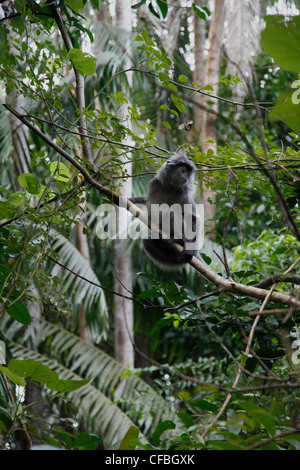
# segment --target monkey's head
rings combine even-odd
[[[194,173],[196,168],[193,162],[187,157],[185,153],[181,152],[174,155],[168,160],[162,166],[157,175],[157,177],[163,187],[170,187],[179,191],[183,190],[190,190],[192,186],[194,179]]]

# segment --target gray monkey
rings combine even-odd
[[[147,197],[143,197],[129,198],[134,204],[147,206],[148,214],[151,214],[151,206],[156,204],[170,207],[176,204],[181,208],[181,217],[183,215],[185,205],[191,205],[191,218],[192,232],[197,232],[196,228],[199,215],[197,211],[197,207],[191,195],[194,178],[194,174],[196,169],[194,163],[189,159],[183,151],[179,151],[163,164],[154,179],[150,181]],[[159,225],[160,229],[165,213],[169,217],[170,227],[170,236],[167,240],[158,235],[157,239],[149,238],[143,240],[144,249],[157,265],[163,269],[175,269],[180,267],[189,262],[193,255],[206,265],[203,259],[195,249],[190,250],[185,248],[190,240],[186,235],[186,229],[184,221],[179,239],[177,236],[176,227],[176,219],[173,212],[163,210],[160,212]],[[300,277],[293,275],[275,275],[256,284],[253,286],[265,289],[277,282],[283,282],[292,283],[300,285]],[[175,251],[172,246],[174,241],[184,247],[184,251],[180,254]]]
[[[149,256],[157,265],[163,269],[175,269],[180,267],[191,260],[193,255],[204,262],[197,250],[188,248],[194,245],[197,229],[199,226],[199,216],[196,205],[190,194],[191,194],[196,167],[183,151],[179,151],[163,164],[154,179],[150,181],[147,196],[145,197],[132,198],[131,201],[136,204],[145,204],[149,217],[153,221],[153,213],[160,229],[163,230],[165,221],[169,227],[168,239],[163,239],[161,235],[156,231],[157,238],[153,240],[153,231],[151,237],[143,240],[144,249]],[[184,247],[183,253],[177,253],[172,246],[174,241]],[[176,211],[170,211],[171,206]],[[189,237],[193,234],[193,238]]]

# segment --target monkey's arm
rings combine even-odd
[[[135,197],[129,198],[132,203],[137,204],[143,204],[145,205],[147,201],[147,200],[146,196],[143,196],[139,197]]]

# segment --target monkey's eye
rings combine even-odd
[[[184,177],[188,176],[189,172],[187,168],[185,167],[181,167],[180,170],[180,174]]]

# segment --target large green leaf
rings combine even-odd
[[[276,431],[276,424],[272,415],[266,411],[255,404],[249,401],[240,401],[239,404],[241,407],[243,409],[255,420],[258,425],[262,425],[270,434],[270,435],[274,436]]]
[[[96,61],[95,57],[94,57],[89,54],[84,52],[79,49],[74,49],[69,50],[68,55],[69,59],[72,61],[78,72],[82,75],[92,75],[95,73],[96,67]]]
[[[65,393],[76,390],[81,387],[87,384],[91,379],[75,380],[71,380],[59,379],[58,375],[55,371],[51,370],[48,366],[39,361],[33,360],[20,360],[12,359],[8,366],[9,371],[17,376],[33,380],[38,382],[45,383],[49,389],[62,393]]]
[[[265,17],[266,27],[262,33],[261,38],[262,46],[266,51],[274,60],[276,64],[291,72],[300,73],[300,16],[295,16],[288,20],[285,16],[277,15],[274,15]]]
[[[16,301],[18,302],[13,303],[13,305],[7,309],[7,313],[13,318],[19,322],[25,325],[29,325],[31,322],[31,317],[27,308],[25,304],[21,301]]]
[[[269,115],[269,121],[282,121],[286,123],[292,129],[296,132],[300,132],[300,105],[293,102],[293,94],[296,92],[293,90],[285,90],[280,93],[278,100],[276,104],[272,109]]]
[[[18,176],[18,178],[20,185],[30,193],[35,195],[39,194],[41,185],[40,184],[34,175],[30,173],[24,173]]]
[[[75,11],[77,12],[81,10],[82,10],[83,6],[83,0],[65,0],[66,4]]]
[[[0,366],[0,371],[14,383],[21,386],[25,386],[26,384],[26,382],[24,378],[17,374],[16,374],[9,369],[8,367]]]

